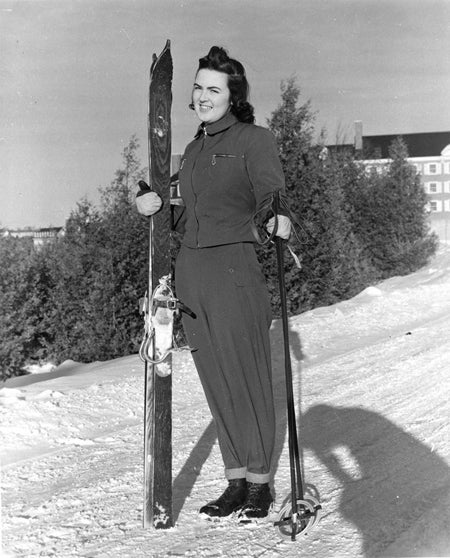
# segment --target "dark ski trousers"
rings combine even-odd
[[[225,467],[226,479],[245,478],[250,482],[264,483],[269,481],[275,434],[275,421],[272,382],[269,331],[271,320],[270,300],[264,278],[252,243],[238,243],[219,246],[194,249],[182,246],[176,262],[175,277],[177,297],[195,313],[195,319],[183,313],[183,326],[206,397],[217,428],[219,443]]]

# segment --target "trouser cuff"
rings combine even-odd
[[[243,478],[246,478],[247,473],[247,469],[244,467],[240,467],[242,468],[225,469],[225,478],[228,480]]]
[[[265,484],[269,482],[270,478],[270,473],[263,474],[253,473],[247,471],[246,475],[246,479],[248,482],[260,484]]]

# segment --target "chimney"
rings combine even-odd
[[[359,120],[354,122],[355,135],[354,142],[354,147],[356,152],[361,152],[363,147],[362,136],[362,121]]]

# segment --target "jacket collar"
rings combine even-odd
[[[201,135],[205,134],[208,135],[214,135],[223,131],[229,128],[233,125],[238,121],[237,117],[230,112],[227,112],[221,119],[210,124],[206,123],[202,123],[199,127],[197,132],[195,136],[197,138]]]

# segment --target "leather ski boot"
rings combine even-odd
[[[267,516],[271,507],[273,500],[268,483],[261,484],[248,482],[247,485],[247,497],[244,503],[238,513],[238,521],[243,523],[250,522],[255,519],[263,518]]]
[[[199,511],[200,514],[211,518],[220,517],[225,517],[231,515],[236,510],[242,506],[246,499],[247,495],[247,484],[244,478],[229,480],[228,486],[219,498],[204,505]]]

